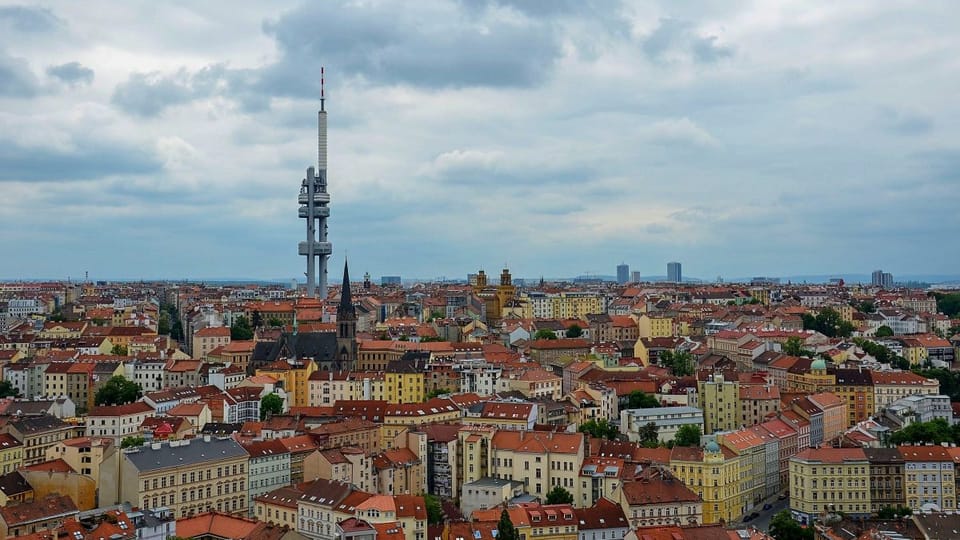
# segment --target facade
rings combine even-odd
[[[246,516],[248,500],[248,474],[249,454],[233,439],[217,439],[206,436],[200,439],[155,443],[125,450],[121,456],[120,499],[142,508],[168,507],[175,516],[181,517],[209,511]]]
[[[624,484],[620,493],[622,508],[632,528],[671,525],[700,525],[703,521],[703,502],[699,496],[677,479],[666,466],[652,466],[645,469],[636,480]]]
[[[574,501],[578,500],[578,480],[584,457],[585,439],[582,433],[527,432],[523,431],[499,431],[491,438],[489,457],[486,467],[493,477],[524,482],[527,493],[544,500],[551,489],[557,486],[561,486],[574,495]]]
[[[704,411],[696,407],[682,406],[680,407],[660,407],[641,409],[628,409],[620,412],[620,431],[626,435],[631,442],[636,442],[640,441],[639,433],[643,427],[651,422],[658,427],[658,440],[665,443],[674,439],[678,430],[685,425],[697,425],[703,434],[704,426]]]
[[[871,492],[869,481],[870,464],[863,449],[859,448],[817,448],[802,451],[790,460],[790,505],[791,513],[801,524],[810,524],[822,514],[829,512],[842,512],[855,517],[869,517],[871,510]]]
[[[99,406],[93,408],[87,418],[86,437],[103,437],[112,438],[118,446],[123,438],[138,434],[145,419],[155,416],[155,409],[144,402],[136,402],[125,405],[107,406]]]
[[[524,482],[497,478],[485,477],[462,485],[460,497],[460,508],[463,515],[469,518],[475,510],[484,510],[501,506],[513,499],[522,495],[525,491]]]
[[[907,507],[915,511],[937,511],[957,508],[956,499],[955,468],[953,458],[948,449],[940,446],[902,446],[898,449],[904,461],[905,494]]]
[[[243,447],[249,455],[248,476],[248,512],[251,517],[257,517],[254,513],[255,508],[254,499],[260,496],[279,488],[290,485],[290,453],[281,441],[275,440],[270,440],[254,442]]]
[[[626,284],[629,280],[630,274],[629,265],[624,263],[617,266],[616,270],[617,272],[617,282],[620,284]]]
[[[225,346],[230,343],[231,335],[231,331],[229,327],[205,327],[198,330],[193,334],[191,355],[193,359],[201,360],[206,358],[207,354],[216,348]]]
[[[66,439],[71,438],[76,434],[76,428],[55,417],[49,416],[37,416],[35,417],[24,417],[10,422],[4,426],[0,427],[0,433],[7,433],[23,445],[23,466],[29,466],[46,461],[46,453],[47,449]]]
[[[871,511],[876,512],[885,507],[895,508],[906,506],[906,501],[904,487],[904,468],[905,462],[899,451],[893,448],[865,448],[864,452],[869,462],[869,475]]]
[[[704,381],[698,381],[698,398],[699,406],[703,409],[704,419],[704,434],[711,434],[717,431],[730,431],[738,428],[740,420],[739,400],[740,394],[738,381],[725,381],[722,374],[716,374]]]
[[[667,264],[667,281],[675,283],[682,283],[682,270],[681,263],[677,262],[671,262]]]
[[[740,457],[728,449],[722,447],[712,440],[704,448],[688,447],[675,447],[670,452],[670,466],[674,474],[689,488],[703,500],[703,524],[710,524],[736,521],[745,511],[741,495],[741,478]]]

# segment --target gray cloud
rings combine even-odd
[[[45,8],[29,6],[0,6],[0,23],[5,24],[16,30],[23,32],[39,32],[51,30],[60,26],[62,22],[51,11]]]
[[[698,63],[714,63],[722,59],[733,56],[733,49],[717,43],[718,37],[710,35],[706,36],[698,34],[692,23],[686,21],[670,18],[662,18],[659,22],[659,26],[644,39],[642,46],[645,53],[653,60],[659,62],[665,62],[671,60],[674,55],[689,56]]]
[[[901,110],[891,107],[880,107],[878,110],[878,118],[881,126],[893,132],[903,135],[920,135],[928,133],[933,130],[934,124],[933,118],[924,114]]]
[[[7,97],[31,97],[37,93],[38,89],[37,79],[30,69],[26,60],[9,56],[4,51],[0,50],[0,96]]]
[[[78,137],[74,148],[68,150],[21,145],[13,141],[0,141],[0,182],[37,182],[86,180],[117,175],[133,175],[158,173],[162,171],[162,165],[156,156],[137,147],[115,142],[99,141]]]
[[[164,75],[157,73],[136,73],[131,75],[127,81],[118,85],[115,89],[111,99],[112,103],[128,113],[146,117],[156,116],[168,107],[189,102],[197,96],[191,84],[191,77],[184,69],[172,74]]]
[[[78,62],[75,61],[59,65],[48,67],[46,71],[48,75],[52,76],[71,86],[80,85],[88,85],[92,83],[94,79],[94,71],[84,66]]]

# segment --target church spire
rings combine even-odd
[[[352,313],[354,310],[352,299],[351,288],[347,262],[345,259],[343,277],[343,281],[341,291],[340,303],[338,309],[338,313]]]

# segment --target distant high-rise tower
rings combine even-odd
[[[324,78],[323,68],[321,68],[321,106],[318,115],[318,170],[309,167],[303,180],[299,197],[299,217],[307,220],[307,240],[299,243],[299,254],[307,257],[306,288],[307,297],[327,298],[327,261],[332,252],[332,245],[327,238],[328,231],[327,220],[330,214],[329,203],[331,198],[327,192],[327,117],[325,109]],[[319,273],[319,287],[317,287],[317,273]]]
[[[669,282],[679,283],[682,282],[682,278],[681,263],[677,262],[669,262],[667,265],[667,278]]]
[[[629,280],[630,275],[629,266],[625,262],[617,266],[617,282],[620,284],[626,284]]]
[[[872,274],[871,285],[887,289],[893,287],[893,277],[891,273],[884,272],[881,270],[875,270]]]

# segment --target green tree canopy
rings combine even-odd
[[[274,393],[272,393],[265,396],[261,399],[260,416],[262,421],[271,415],[278,415],[283,413],[283,408],[284,402],[282,397]]]
[[[699,446],[701,441],[702,434],[701,429],[698,425],[691,424],[687,424],[680,427],[675,435],[674,442],[675,446]]]
[[[519,535],[509,516],[509,514],[505,506],[501,513],[500,519],[497,526],[498,533],[497,540],[520,540]]]
[[[121,356],[125,356],[128,354],[128,350],[127,346],[120,344],[115,344],[111,350],[111,354]]]
[[[578,324],[574,324],[567,328],[565,335],[568,338],[580,338],[583,334],[583,330]]]
[[[249,321],[246,316],[241,315],[235,319],[230,328],[231,340],[252,340],[254,335],[253,330]]]
[[[133,447],[142,446],[145,442],[144,437],[140,436],[129,436],[123,438],[121,442],[121,449]]]
[[[833,308],[825,308],[814,316],[808,313],[802,314],[803,325],[805,330],[815,330],[829,337],[850,337],[855,328],[851,322],[843,320],[841,314]]]
[[[556,333],[548,329],[539,329],[534,335],[534,339],[538,340],[543,339],[552,340],[557,338]]]
[[[547,495],[546,500],[546,504],[572,504],[574,499],[573,495],[562,486],[556,485]]]
[[[814,529],[811,527],[803,528],[798,522],[793,519],[789,510],[784,510],[774,515],[770,522],[769,531],[771,536],[778,540],[814,540]]]
[[[157,329],[159,335],[168,335],[171,331],[171,322],[169,313],[165,311],[161,311],[159,315],[158,326],[158,331]]]
[[[815,356],[815,352],[807,349],[803,349],[803,341],[798,337],[789,337],[782,347],[783,354],[794,356],[802,356],[812,358]]]
[[[906,443],[919,444],[926,443],[939,444],[945,442],[957,442],[960,438],[960,426],[951,426],[945,419],[940,418],[925,422],[915,422],[900,430],[894,433],[890,437],[890,443],[894,445],[898,445]]]
[[[890,337],[894,336],[894,331],[890,327],[886,325],[881,325],[883,326],[878,327],[874,335],[878,338]]]
[[[19,391],[9,380],[0,381],[0,398],[15,397],[19,396]]]
[[[661,406],[660,402],[652,395],[643,392],[639,390],[635,390],[630,393],[628,397],[628,408],[632,409],[643,408],[653,408]]]
[[[429,494],[424,494],[425,507],[426,507],[428,519],[428,523],[432,525],[443,523],[444,519],[444,514],[439,500],[436,496]]]
[[[120,405],[134,402],[142,396],[142,390],[140,385],[127,379],[121,375],[117,375],[112,377],[96,392],[94,402],[96,406],[107,405]]]
[[[282,321],[279,318],[275,317],[270,317],[267,322],[267,325],[271,327],[280,327],[284,326]]]
[[[438,396],[452,393],[451,389],[445,388],[439,388],[431,391],[426,395],[426,400],[432,399],[438,397]]]
[[[960,313],[960,292],[952,293],[947,293],[935,292],[932,293],[936,300],[938,311],[952,318],[957,317]]]
[[[650,422],[639,428],[638,434],[640,443],[644,446],[650,448],[659,446],[659,428],[655,423]]]
[[[581,424],[579,431],[590,435],[596,438],[615,440],[619,433],[618,428],[603,418],[599,420],[590,420]]]
[[[689,351],[675,351],[667,350],[660,352],[658,358],[659,364],[664,367],[670,370],[674,375],[679,377],[692,375],[694,372],[695,364],[693,356]]]

